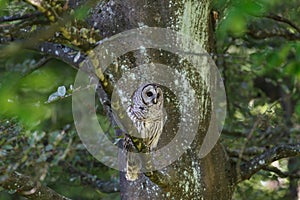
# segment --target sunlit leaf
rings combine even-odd
[[[58,86],[57,93],[58,95],[62,97],[66,94],[66,87],[64,86],[60,86],[59,88]]]
[[[239,111],[236,111],[234,115],[235,118],[240,121],[244,121],[245,120],[245,116],[243,115],[244,114]]]

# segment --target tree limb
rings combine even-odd
[[[60,44],[49,42],[44,42],[36,44],[27,45],[27,46],[21,41],[14,41],[14,44],[9,45],[4,49],[3,53],[0,57],[5,57],[6,55],[13,54],[18,51],[25,48],[31,50],[38,52],[45,55],[48,58],[55,58],[60,60],[70,65],[74,68],[78,70],[80,66],[79,66],[81,62],[85,59],[87,55],[85,53],[62,44]],[[2,43],[6,43],[11,41],[11,38],[0,38],[0,44]],[[93,71],[88,71],[91,72]]]
[[[262,17],[273,20],[277,22],[281,22],[286,24],[293,28],[293,29],[297,31],[296,33],[292,32],[285,28],[277,28],[261,30],[256,30],[255,27],[250,27],[247,33],[247,34],[256,39],[263,39],[277,37],[281,37],[286,39],[290,41],[299,40],[300,40],[300,29],[298,26],[288,19],[278,15],[272,13],[265,15]]]
[[[20,195],[25,197],[29,199],[37,200],[41,199],[46,200],[69,200],[69,198],[63,196],[55,192],[55,191],[39,182],[34,181],[28,176],[23,175],[17,172],[13,172],[6,180],[0,183],[1,186],[7,190],[14,191],[15,191]]]
[[[44,42],[34,48],[38,51],[44,54],[49,55],[60,60],[61,60],[70,65],[76,69],[79,69],[79,64],[86,58],[86,54],[79,51],[66,46],[65,45],[48,42]]]
[[[238,176],[237,182],[240,182],[246,179],[248,179],[253,175],[262,169],[263,169],[271,163],[277,160],[284,158],[296,156],[300,156],[300,143],[296,143],[298,144],[283,144],[272,148],[268,150],[262,154],[255,157],[249,161],[245,163],[241,164]]]
[[[249,29],[247,33],[249,35],[255,39],[263,39],[277,37],[281,37],[286,39],[290,41],[300,40],[300,33],[296,34],[289,32],[291,31],[285,30],[270,30],[272,31],[259,30]]]
[[[222,132],[222,134],[228,136],[232,137],[243,138],[247,137],[247,134],[243,133],[245,132],[238,131],[234,131],[226,129],[223,129]]]
[[[274,14],[271,13],[271,14],[266,15],[265,17],[273,20],[285,23],[289,25],[296,30],[297,30],[298,33],[300,33],[300,28],[295,24],[291,21],[290,20],[278,15]]]
[[[114,117],[111,107],[111,103],[110,99],[104,89],[102,85],[99,83],[96,89],[96,93],[100,102],[102,105],[107,117],[108,117],[110,122],[116,133],[116,137],[117,135],[118,137],[123,135],[122,131],[119,127],[118,129],[118,125]]]
[[[246,156],[255,156],[259,154],[263,153],[263,151],[267,148],[259,147],[249,147],[251,148],[246,148],[243,152],[242,154]],[[229,155],[229,156],[233,157],[237,157],[238,158],[241,154],[240,150],[232,149],[228,149],[227,147],[226,151]]]
[[[40,68],[45,65],[45,64],[51,60],[51,57],[47,56],[42,57],[37,63],[34,64],[34,65],[27,68],[22,69],[22,76],[26,76],[33,72],[34,71]]]
[[[11,16],[6,16],[0,17],[0,23],[6,22],[10,22],[18,20],[22,20],[36,17],[41,16],[42,16],[42,13],[40,12],[35,12],[33,13],[25,14],[23,15],[19,14]]]
[[[295,178],[300,178],[300,175],[296,174],[292,174],[287,172],[284,172],[277,168],[278,167],[271,166],[267,166],[262,169],[266,171],[272,172],[278,175],[279,177],[284,178],[290,177]]]
[[[160,188],[165,189],[171,186],[169,185],[172,185],[172,179],[168,174],[160,172],[161,171],[153,171],[151,172],[147,172],[143,173],[154,183],[157,184]]]
[[[110,193],[119,192],[120,190],[119,182],[115,181],[104,181],[98,178],[97,176],[83,172],[75,168],[75,167],[68,163],[61,161],[60,164],[70,173],[79,175],[82,182],[83,183],[91,186],[99,190],[104,193]]]

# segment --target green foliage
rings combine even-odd
[[[71,97],[65,97],[50,103],[47,102],[49,96],[55,92],[59,86],[68,86],[73,84],[76,72],[70,67],[60,61],[54,60],[47,63],[40,68],[31,72],[41,57],[31,52],[23,51],[0,60],[0,72],[0,106],[0,181],[5,180],[9,174],[16,170],[21,173],[32,176],[33,180],[38,180],[46,184],[60,193],[74,199],[115,199],[120,195],[116,194],[107,195],[102,193],[89,186],[83,186],[80,178],[81,174],[69,172],[60,162],[67,162],[77,167],[79,171],[92,174],[103,180],[110,180],[113,176],[117,182],[118,172],[110,169],[98,162],[89,154],[81,143],[73,125],[73,121],[71,103]],[[4,193],[0,191],[0,199],[14,199],[18,198],[16,194],[8,196]],[[102,122],[107,122],[104,117]]]
[[[74,71],[69,68],[64,67],[63,63],[55,61],[56,62],[50,62],[41,69],[37,70],[25,77],[23,77],[16,71],[10,71],[2,76],[0,83],[1,84],[0,91],[0,100],[2,107],[0,114],[10,117],[18,116],[28,128],[35,128],[40,125],[61,113],[59,110],[55,110],[57,106],[44,104],[46,103],[48,97],[58,84],[71,84],[73,81]],[[7,60],[4,66],[6,69],[25,70],[36,64],[33,57],[32,59],[27,57],[25,61],[18,62],[18,58],[13,64],[11,60]],[[70,120],[70,116],[66,118]],[[69,109],[69,114],[72,112]],[[66,109],[62,112],[68,111]],[[28,60],[30,61],[28,65]]]
[[[266,174],[262,175],[262,173],[258,173],[251,178],[251,180],[247,181],[246,181],[240,185],[237,189],[233,199],[234,200],[283,200],[287,189],[287,184],[286,182],[282,182],[282,180],[278,181],[277,179],[272,180],[272,175],[267,176]]]
[[[17,14],[23,14],[34,10],[33,9],[32,7],[25,6],[27,5],[24,1],[16,0],[0,0],[0,16],[11,16]]]
[[[299,2],[293,1],[286,3],[277,0],[271,1],[232,1],[215,1],[215,9],[225,11],[219,21],[216,34],[220,66],[224,76],[229,107],[229,114],[224,128],[236,134],[230,135],[223,135],[223,142],[228,149],[237,150],[258,149],[262,147],[271,147],[283,143],[294,143],[299,142],[300,102],[300,81],[299,77],[300,65],[299,41],[290,41],[283,36],[279,37],[268,37],[261,39],[253,38],[248,31],[271,33],[287,33],[284,30],[294,33],[298,32],[288,24],[264,17],[270,13],[274,13],[286,18],[299,27],[299,12],[300,6]],[[273,173],[261,171],[249,180],[238,185],[234,198],[238,200],[283,199],[288,191],[289,183],[287,178],[279,178]],[[287,171],[287,162],[284,160],[278,164],[282,171]],[[290,114],[287,105],[293,106]],[[244,155],[246,160],[253,157]],[[242,162],[235,158],[235,162]],[[293,126],[289,126],[290,120]]]
[[[88,6],[84,6],[80,7],[81,8],[75,10],[74,15],[76,19],[82,21],[86,18],[89,13],[90,7]]]
[[[6,8],[8,1],[9,0],[0,0],[0,16],[4,15],[5,13],[4,7],[5,8]]]
[[[117,176],[116,171],[108,169],[95,161],[80,143],[78,136],[71,126],[63,128],[66,130],[59,130],[51,132],[37,131],[26,131],[22,125],[16,119],[6,120],[0,119],[0,161],[0,170],[5,170],[5,174],[0,174],[0,180],[5,180],[10,173],[17,169],[18,171],[31,176],[35,180],[42,181],[57,191],[74,199],[96,199],[108,197],[106,194],[98,193],[95,189],[88,186],[82,187],[79,174],[66,173],[66,168],[59,164],[60,161],[70,162],[75,165],[79,165],[78,170],[87,171],[99,177],[104,180],[109,180],[113,176]]]
[[[288,2],[277,0],[260,0],[256,1],[236,0],[220,0],[215,2],[214,8],[221,12],[216,31],[218,63],[223,76],[226,87],[228,102],[228,113],[225,129],[242,134],[238,136],[223,136],[222,141],[225,146],[232,150],[238,150],[256,147],[271,147],[282,143],[300,141],[299,125],[300,119],[300,42],[289,40],[283,37],[268,37],[264,39],[257,39],[248,35],[249,31],[254,27],[255,31],[264,30],[277,32],[283,29],[296,34],[296,30],[287,24],[262,17],[271,12],[283,16],[299,26],[300,12],[299,0],[292,0]],[[0,181],[5,180],[10,173],[16,170],[33,177],[33,180],[38,180],[62,194],[74,199],[119,199],[118,194],[103,194],[92,187],[81,182],[81,174],[68,171],[61,163],[63,161],[71,164],[79,171],[92,174],[103,180],[118,181],[118,172],[104,166],[91,156],[80,141],[73,124],[71,108],[71,97],[62,95],[55,101],[47,102],[50,95],[57,92],[58,88],[62,86],[68,87],[73,84],[76,71],[69,66],[59,61],[53,59],[42,66],[37,65],[42,56],[33,52],[20,50],[20,44],[14,43],[1,52],[0,65]],[[280,179],[273,173],[262,171],[246,182],[239,184],[233,199],[257,200],[262,199],[283,199],[288,187],[288,179]],[[34,9],[24,5],[24,1],[14,0],[0,0],[0,16],[22,14],[28,13]],[[110,139],[114,140],[114,133],[100,106],[98,120]],[[286,110],[280,95],[284,97],[290,97],[293,107],[290,120],[294,126],[289,128]],[[83,21],[89,13],[89,8],[84,6],[78,9],[73,13],[77,21]],[[0,199],[14,199],[19,198],[14,191],[9,191],[10,195],[0,187]],[[287,163],[285,159],[277,165],[284,171],[287,171]],[[288,140],[283,140],[283,136],[286,132],[290,133]],[[278,183],[278,187],[270,188],[268,184]],[[66,91],[71,95],[72,91]],[[32,30],[38,27],[31,27]]]
[[[82,186],[79,174],[66,171],[64,167],[59,164],[62,161],[68,162],[77,167],[84,172],[90,173],[104,180],[109,180],[113,177],[119,176],[117,172],[106,167],[99,163],[89,154],[81,143],[73,125],[71,102],[71,96],[62,96],[56,101],[47,102],[50,95],[56,92],[58,87],[63,86],[67,88],[74,83],[76,71],[69,66],[59,61],[53,59],[39,67],[39,62],[43,56],[32,52],[23,50],[20,43],[15,42],[7,46],[1,46],[0,69],[0,182],[6,179],[9,174],[15,170],[33,177],[33,180],[38,180],[54,189],[58,192],[74,199],[115,199],[118,195],[108,195],[100,192],[89,186]],[[29,6],[25,1],[13,0],[0,0],[0,16],[19,16],[36,11],[33,6]],[[85,20],[91,6],[83,6],[73,12],[77,22]],[[42,27],[32,26],[28,27],[22,20],[15,20],[17,21],[7,22],[7,26],[20,23],[25,32],[29,30],[33,31]],[[0,199],[9,199],[8,195],[0,191]],[[5,35],[1,23],[1,38]],[[19,198],[15,193],[10,199],[15,199]],[[67,94],[71,94],[72,91],[67,90]]]
[[[224,14],[223,18],[220,23],[217,30],[217,36],[220,41],[224,40],[227,36],[225,35],[229,34],[237,37],[242,36],[246,33],[247,29],[247,25],[249,21],[253,19],[253,17],[258,16],[264,13],[268,9],[269,3],[263,0],[257,1],[247,1],[233,0],[228,1],[215,1],[215,6],[217,10],[224,10]]]

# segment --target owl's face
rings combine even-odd
[[[134,93],[132,99],[132,104],[130,108],[134,114],[136,116],[141,119],[151,119],[160,117],[162,115],[163,103],[163,94],[162,90],[158,85],[154,84],[144,84],[139,87]]]
[[[141,94],[141,98],[145,105],[150,107],[155,105],[160,106],[162,104],[163,100],[163,95],[162,91],[157,85],[153,84],[146,84],[142,89]]]

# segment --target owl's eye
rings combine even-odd
[[[157,100],[160,96],[160,93],[157,94]]]
[[[149,91],[145,93],[147,94],[146,95],[149,97],[153,96],[153,93],[150,91]]]
[[[144,107],[139,107],[139,109],[143,111],[144,109]]]

